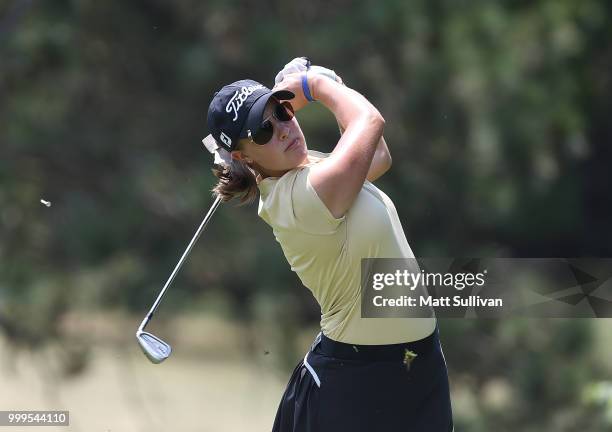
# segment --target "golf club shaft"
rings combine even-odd
[[[221,197],[219,195],[214,202],[198,228],[195,234],[174,269],[147,315],[142,322],[138,330],[142,332],[152,317],[160,303],[166,291],[173,281],[176,275],[206,226],[221,202]]]

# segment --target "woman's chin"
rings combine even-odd
[[[299,155],[299,161],[298,165],[302,165],[308,162],[308,151],[306,147],[303,147],[303,148],[299,150],[298,157]]]

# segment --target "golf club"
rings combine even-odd
[[[152,334],[144,331],[160,303],[163,296],[175,277],[187,257],[214,213],[221,202],[221,197],[218,195],[184,252],[147,315],[143,320],[138,329],[136,335],[138,342],[144,353],[151,362],[155,364],[160,363],[170,356],[172,349],[170,345]]]

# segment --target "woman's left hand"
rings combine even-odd
[[[312,84],[314,75],[323,76],[342,84],[342,79],[332,70],[321,66],[311,65],[309,60],[304,57],[297,57],[287,63],[281,71],[279,71],[275,78],[275,86],[273,90],[284,89],[292,91],[297,97],[289,101],[296,112],[305,106],[308,102],[305,97],[302,86],[302,75],[307,72],[308,83],[311,95],[313,95],[313,88]]]
[[[302,86],[302,78],[303,72],[289,74],[284,76],[283,80],[275,85],[272,91],[285,90],[291,91],[296,97],[288,101],[296,112],[308,104],[308,101],[304,94]],[[312,96],[313,87],[312,86],[313,76],[308,75],[308,84]]]

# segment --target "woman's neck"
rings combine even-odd
[[[256,175],[257,182],[267,178],[279,178],[288,172],[294,169],[307,165],[309,163],[308,156],[297,166],[290,169],[276,171],[272,170],[265,169],[255,163],[254,164],[253,168],[257,173],[257,177]]]

